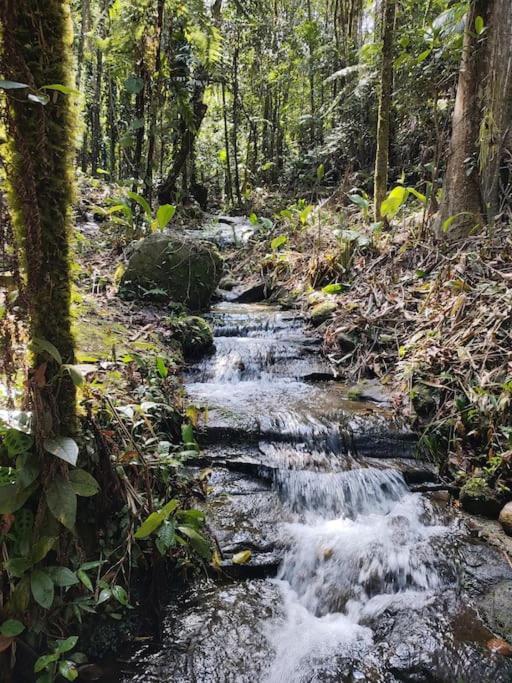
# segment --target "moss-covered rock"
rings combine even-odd
[[[422,383],[418,382],[413,385],[410,393],[411,401],[414,409],[417,415],[422,418],[426,418],[430,417],[435,413],[437,406],[435,391],[431,388]]]
[[[164,300],[169,298],[176,302],[185,304],[192,310],[201,310],[207,307],[222,275],[222,260],[217,250],[211,244],[160,233],[156,233],[138,242],[136,246],[121,281],[120,294],[127,297],[145,298]]]
[[[337,307],[336,303],[329,301],[324,301],[313,306],[309,311],[309,316],[312,324],[317,326],[328,320],[335,311],[336,311]]]
[[[182,316],[182,317],[171,319],[170,324],[173,329],[175,336],[182,346],[184,357],[196,357],[210,350],[213,346],[213,334],[211,329],[207,322],[202,318],[198,316]]]
[[[460,501],[463,508],[467,511],[474,514],[480,514],[485,516],[494,518],[498,516],[502,503],[498,494],[494,491],[486,480],[482,477],[474,476],[467,480],[460,491]]]

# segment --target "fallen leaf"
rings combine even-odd
[[[499,654],[503,656],[510,657],[512,656],[512,646],[506,641],[502,639],[498,638],[493,638],[486,642],[487,647],[491,652]]]
[[[252,556],[252,552],[249,550],[245,550],[240,552],[233,555],[232,559],[233,563],[238,565],[245,564],[251,560]]]

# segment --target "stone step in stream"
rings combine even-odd
[[[349,401],[346,389],[336,382],[300,316],[268,305],[222,302],[210,313],[216,339],[214,353],[189,368],[185,382],[191,403],[209,410],[198,434],[202,450],[193,466],[213,468],[207,502],[208,522],[223,556],[223,570],[217,578],[201,580],[167,610],[161,649],[142,648],[126,681],[145,683],[168,681],[183,683],[269,683],[438,681],[443,683],[512,682],[512,660],[490,651],[486,644],[498,629],[491,619],[484,625],[478,611],[496,585],[512,581],[512,569],[499,553],[473,538],[456,514],[432,497],[411,491],[415,484],[435,481],[435,467],[415,459],[415,436],[382,404]],[[244,565],[233,564],[233,555],[249,549],[251,559]]]

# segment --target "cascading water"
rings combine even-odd
[[[296,315],[266,306],[223,303],[210,316],[216,339],[215,353],[188,369],[187,390],[192,403],[208,407],[208,420],[201,437],[213,471],[207,515],[228,567],[240,550],[252,550],[250,564],[238,569],[248,577],[260,577],[278,566],[276,578],[250,578],[234,584],[201,584],[170,609],[165,625],[165,648],[138,663],[141,674],[130,678],[131,682],[270,683],[437,681],[441,683],[512,681],[512,663],[482,650],[481,643],[458,642],[453,619],[467,605],[458,559],[471,551],[460,525],[447,513],[436,509],[426,497],[410,492],[402,473],[388,464],[392,462],[412,468],[409,442],[384,409],[348,401],[342,387],[331,379],[315,344]],[[511,569],[482,546],[479,551],[495,569],[496,576]]]

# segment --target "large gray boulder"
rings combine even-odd
[[[120,293],[125,296],[155,299],[168,299],[184,304],[194,311],[202,310],[207,307],[222,275],[222,259],[215,247],[204,242],[162,233],[156,233],[138,242],[136,246],[121,281]]]

